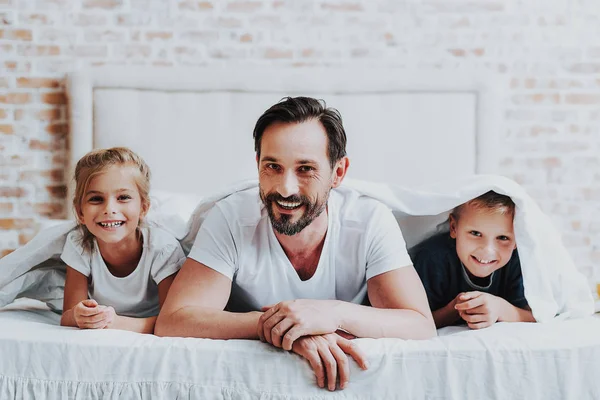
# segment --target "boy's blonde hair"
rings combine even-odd
[[[128,148],[124,147],[114,147],[114,148],[94,150],[88,153],[79,160],[76,166],[74,175],[75,185],[75,189],[73,201],[73,205],[77,220],[81,223],[79,225],[82,232],[82,245],[87,251],[92,251],[94,237],[80,220],[81,212],[81,206],[86,192],[92,179],[102,173],[111,166],[116,165],[126,165],[136,167],[139,171],[135,179],[136,185],[141,198],[142,210],[147,211],[150,206],[150,171],[148,166],[141,157]]]
[[[512,218],[514,218],[515,210],[515,204],[509,196],[499,194],[493,191],[489,191],[479,196],[456,207],[451,214],[457,222],[458,221],[466,206],[471,206],[477,209],[481,209],[488,210],[493,213],[498,213],[502,215],[508,215]]]

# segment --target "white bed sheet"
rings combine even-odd
[[[350,384],[346,390],[331,393],[317,387],[311,370],[307,363],[294,354],[279,350],[257,341],[165,338],[113,330],[81,330],[57,326],[60,318],[38,301],[22,299],[0,310],[0,399],[23,398],[49,399],[86,398],[120,399],[253,398],[269,399],[334,398],[465,399],[600,399],[600,316],[541,324],[501,323],[479,332],[460,327],[440,329],[438,338],[426,341],[405,341],[397,339],[357,339],[358,343],[369,356],[370,370],[361,372],[352,362]]]

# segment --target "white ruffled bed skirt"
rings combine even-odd
[[[392,339],[358,339],[357,343],[368,356],[370,368],[363,372],[352,361],[350,365],[351,380],[347,389],[331,393],[316,386],[314,375],[307,362],[295,354],[277,349],[258,341],[179,338],[165,338],[113,330],[82,330],[58,326],[59,316],[47,310],[42,303],[25,300],[0,310],[0,399],[274,399],[320,399],[344,398],[445,399],[600,399],[600,316],[538,324],[518,323],[501,323],[480,331],[471,331],[464,327],[451,327],[440,330],[437,338],[424,341]]]

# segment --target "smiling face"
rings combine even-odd
[[[347,166],[347,158],[338,161],[332,171],[327,152],[328,139],[324,128],[319,121],[315,119],[300,123],[274,123],[265,129],[261,142],[260,156],[258,160],[260,196],[265,205],[274,229],[279,233],[291,236],[300,232],[314,221],[325,209],[331,188],[339,186],[344,176]]]
[[[141,218],[145,215],[147,208],[143,203],[136,182],[136,178],[140,173],[139,169],[131,165],[111,165],[91,179],[81,201],[78,217],[79,221],[84,224],[92,235],[100,242],[107,244],[115,244],[125,240],[135,240],[137,227]]]
[[[452,214],[450,218],[450,236],[456,239],[456,249],[459,259],[472,275],[481,278],[487,277],[500,268],[506,265],[510,259],[513,251],[517,247],[514,237],[513,218],[510,213],[503,214],[495,210],[478,207],[468,204],[463,205],[458,221]]]

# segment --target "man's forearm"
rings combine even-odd
[[[340,301],[336,309],[339,314],[341,322],[341,328],[358,337],[378,338],[391,337],[406,339],[426,339],[434,337],[437,335],[434,323],[429,319],[417,311],[406,309],[384,309],[359,305]]]
[[[169,315],[164,314],[160,314],[156,323],[155,334],[159,336],[190,337],[218,339],[258,339],[257,330],[258,320],[262,312],[235,313],[219,310],[200,307],[185,307],[176,311]]]

